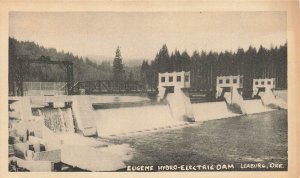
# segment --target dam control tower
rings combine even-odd
[[[252,97],[260,96],[258,95],[262,92],[268,92],[274,89],[275,89],[275,78],[264,78],[260,79],[253,79],[253,90]]]
[[[253,79],[253,90],[252,97],[256,98],[260,98],[263,104],[272,108],[287,108],[287,103],[279,97],[276,97],[273,91],[276,89],[276,85],[275,78],[261,78],[257,79]]]
[[[192,106],[190,101],[189,94],[185,89],[190,88],[190,72],[180,71],[182,72],[175,72],[177,71],[171,73],[165,72],[167,73],[159,73],[158,78],[159,81],[158,86],[158,92],[159,90],[158,96],[160,100],[162,99],[166,99],[166,102],[167,101],[172,114],[172,117],[175,119],[183,120],[192,122],[195,121],[193,113]]]
[[[233,90],[238,90],[240,93],[243,88],[243,77],[242,75],[238,75],[236,76],[217,76],[216,92],[217,90],[216,96],[217,98],[222,97],[223,99],[225,92],[231,92]]]
[[[158,77],[158,89],[159,93],[158,94],[160,99],[164,99],[168,93],[173,93],[176,91],[178,91],[185,88],[190,88],[190,71],[188,72],[183,71],[179,72],[173,72],[169,73],[167,72],[163,73],[159,73]]]
[[[241,75],[237,75],[235,76],[217,76],[216,83],[216,98],[224,98],[228,106],[233,109],[233,110],[237,110],[232,108],[237,108],[238,112],[240,112],[244,114],[246,114],[246,110],[244,106],[244,101],[242,96],[243,84],[243,76]]]

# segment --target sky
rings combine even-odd
[[[120,46],[122,55],[125,60],[136,59],[154,59],[155,55],[161,48],[163,44],[166,44],[170,52],[176,49],[182,51],[186,50],[191,55],[194,50],[203,51],[215,51],[219,52],[224,50],[235,51],[239,47],[246,49],[251,45],[257,47],[261,45],[268,48],[272,45],[274,46],[284,44],[287,40],[287,17],[285,12],[274,12],[270,11],[268,12],[10,12],[9,17],[9,36],[13,37],[19,40],[33,41],[47,48],[52,47],[60,51],[71,52],[75,55],[84,56],[101,56],[114,57],[117,46]]]

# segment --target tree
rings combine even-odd
[[[148,65],[147,61],[143,60],[140,71],[141,72],[140,75],[140,79],[142,83],[146,86],[147,86],[147,79],[146,74],[147,76],[147,70],[149,69],[149,65]]]
[[[182,71],[188,71],[192,70],[190,68],[190,57],[188,53],[186,52],[188,51],[184,51],[181,55],[181,61],[182,67]]]
[[[20,65],[22,60],[40,60],[41,56],[48,57],[52,60],[62,61],[67,60],[73,62],[74,72],[74,81],[106,80],[111,79],[113,75],[112,66],[104,64],[97,65],[96,63],[89,59],[74,55],[68,51],[60,52],[55,49],[46,48],[33,42],[25,41],[19,41],[13,38],[9,37],[9,90],[11,95],[14,91],[18,92],[18,88],[16,88],[15,83],[19,86],[20,80],[20,76],[23,76],[23,80],[26,81],[62,82],[66,82],[66,77],[64,67],[60,65],[31,64],[22,63],[24,65]],[[20,74],[20,67],[22,67],[24,74]]]
[[[154,61],[155,61],[158,72],[166,72],[171,70],[170,59],[169,53],[166,45],[165,43],[157,54]]]
[[[175,50],[174,54],[175,64],[175,68],[177,72],[183,71],[182,70],[181,55],[179,51],[177,50]]]
[[[200,67],[202,67],[197,64],[201,61],[199,61],[201,57],[198,51],[195,50],[193,53],[193,54],[190,59],[191,59],[190,68],[191,66],[191,85],[195,86],[195,88],[199,88],[199,84],[201,83],[198,81],[202,79],[199,78],[200,74]]]
[[[128,80],[129,82],[133,82],[134,81],[133,72],[131,70],[128,75]]]
[[[114,57],[113,66],[113,79],[116,81],[120,81],[124,80],[124,70],[123,66],[124,67],[122,63],[122,59],[121,52],[119,46],[118,46],[116,50],[115,59]]]

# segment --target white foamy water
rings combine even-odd
[[[167,96],[167,100],[170,107],[170,111],[172,115],[173,118],[179,120],[183,121],[186,118],[191,118],[195,117],[193,115],[192,106],[189,97],[188,97],[180,90],[174,93],[169,93]]]
[[[172,116],[169,107],[166,105],[155,105],[151,106],[148,106],[129,108],[107,109],[99,110],[96,111],[96,122],[98,135],[101,136],[117,135],[127,133],[140,131],[168,126],[176,124],[182,124],[183,122],[175,119],[174,120]]]
[[[285,109],[287,109],[287,103],[284,99],[277,96],[276,98],[274,94],[271,90],[267,90],[266,92],[262,92],[258,95],[260,96],[262,101],[264,105],[268,106],[272,106],[279,107]],[[286,100],[286,95],[285,98]]]
[[[263,104],[267,106],[268,105],[272,104],[276,104],[276,99],[274,95],[271,90],[267,90],[264,92],[260,92],[259,95],[260,96],[263,103]]]
[[[247,110],[245,106],[244,105],[244,101],[242,96],[238,93],[237,89],[233,89],[232,92],[225,92],[224,97],[228,104],[237,104],[239,106],[242,113],[245,114],[247,113]]]
[[[46,109],[40,109],[39,112],[43,117],[45,122],[45,125],[50,129],[55,132],[59,132],[64,133],[69,132],[73,133],[74,131],[74,125],[73,121],[72,112],[70,108],[66,109],[54,108],[48,108]]]
[[[43,129],[43,139],[45,139],[47,143],[47,149],[50,150],[61,149],[61,161],[67,164],[78,167],[82,169],[93,171],[112,171],[120,169],[125,167],[124,161],[131,159],[132,155],[132,150],[128,144],[114,145],[89,137],[84,137],[80,135],[73,133],[64,133],[58,134],[53,132],[44,126]]]
[[[287,103],[286,100],[282,99],[284,98],[276,97],[277,104],[280,108],[284,109],[288,109]]]
[[[88,170],[93,171],[113,171],[127,167],[124,162],[125,161],[131,159],[131,154],[128,153],[129,150],[131,150],[127,144],[123,144],[123,145],[103,147],[99,148],[96,148],[84,146],[64,145],[61,150],[61,158],[64,163],[79,167],[79,168]]]
[[[82,95],[72,96],[73,101],[72,105],[72,109],[77,123],[78,129],[80,129],[82,132],[84,136],[92,136],[96,135],[95,120],[95,113],[89,96]]]
[[[243,114],[251,114],[264,112],[271,111],[273,110],[267,107],[267,106],[271,104],[273,104],[278,105],[276,100],[272,92],[271,91],[267,92],[263,92],[260,94],[261,98],[262,99],[248,100],[244,100],[242,96],[236,91],[238,90],[233,90],[232,95],[228,92],[225,93],[224,97],[229,105],[230,104],[234,103],[237,104],[240,108]]]
[[[228,110],[225,100],[220,102],[216,102],[200,103],[192,104],[194,116],[196,121],[204,121],[216,119],[232,117],[240,115],[241,114],[235,114]]]
[[[261,113],[262,112],[272,111],[273,110],[263,105],[262,101],[259,99],[255,99],[253,100],[244,100],[244,104],[246,111],[247,114]]]

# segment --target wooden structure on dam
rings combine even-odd
[[[124,81],[106,80],[80,81],[74,82],[73,65],[73,61],[66,61],[50,60],[50,58],[43,56],[39,58],[34,60],[25,58],[20,60],[18,65],[16,66],[18,71],[15,75],[15,81],[10,82],[10,96],[22,96],[26,95],[24,87],[25,83],[30,83],[30,81],[25,82],[24,78],[26,74],[25,69],[27,65],[34,64],[60,65],[63,66],[65,70],[66,76],[65,87],[64,85],[66,95],[83,94],[124,94],[143,93],[147,93],[146,89],[142,83],[137,81]],[[47,83],[51,83],[51,82],[45,82]],[[46,83],[44,82],[40,82],[41,83]]]
[[[38,64],[57,65],[62,65],[65,67],[66,71],[66,90],[67,88],[66,94],[71,95],[73,94],[73,84],[74,80],[73,73],[73,62],[71,61],[57,61],[49,60],[51,59],[44,56],[42,56],[38,59],[34,60],[29,60],[25,58],[20,60],[19,63],[19,65],[17,65],[17,69],[18,73],[13,75],[16,75],[18,79],[16,79],[10,83],[12,86],[12,91],[10,91],[11,95],[14,96],[23,96],[24,94],[24,84],[25,68],[26,67],[25,64],[29,64],[27,65],[34,64]]]

